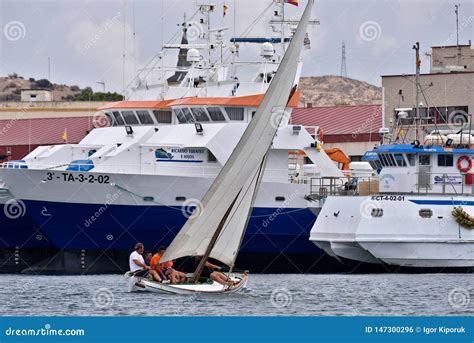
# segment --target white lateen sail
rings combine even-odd
[[[167,261],[187,256],[203,256],[211,245],[210,256],[228,265],[233,266],[246,225],[256,189],[260,180],[266,154],[278,129],[278,123],[284,115],[296,75],[308,23],[314,0],[309,0],[306,8],[297,29],[259,108],[227,162],[202,200],[202,210],[198,216],[194,216],[189,219],[172,242],[163,256],[161,261]],[[221,230],[216,242],[211,242],[212,238]]]

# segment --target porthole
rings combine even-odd
[[[420,209],[419,212],[420,217],[425,218],[431,218],[433,215],[433,211],[430,209]]]
[[[383,215],[383,209],[381,208],[373,208],[371,212],[371,216],[374,217],[382,217]]]
[[[186,200],[186,197],[182,196],[178,196],[174,199],[177,201],[181,201],[179,202],[184,201]]]

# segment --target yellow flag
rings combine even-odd
[[[63,141],[66,142],[68,141],[68,137],[67,128],[65,128],[63,133],[62,136],[61,135]]]

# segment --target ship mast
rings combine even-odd
[[[415,140],[419,142],[419,131],[421,124],[420,111],[419,106],[419,102],[420,84],[419,80],[420,72],[420,68],[421,62],[419,52],[420,46],[419,42],[416,42],[413,46],[414,51],[415,50],[416,59],[416,63],[415,86],[416,89],[415,94],[416,109],[415,116]]]

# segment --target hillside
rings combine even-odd
[[[312,103],[312,106],[352,105],[369,104],[377,104],[381,103],[381,89],[365,82],[353,79],[334,76],[322,76],[320,77],[303,77],[300,81],[300,86],[302,91],[301,100],[302,104]],[[19,101],[20,97],[21,89],[51,89],[53,92],[53,99],[57,101],[92,100],[120,100],[121,96],[115,93],[93,93],[89,87],[82,89],[77,86],[69,86],[62,84],[58,84],[50,83],[47,79],[36,80],[32,78],[27,79],[14,73],[6,77],[0,77],[0,101]]]
[[[53,96],[53,100],[58,101],[82,101],[91,100],[106,101],[121,100],[122,96],[116,93],[104,93],[98,92],[94,93],[90,87],[82,89],[76,85],[70,86],[52,83],[46,79],[35,80],[34,78],[25,78],[16,74],[11,74],[5,77],[0,77],[0,101],[20,101],[21,93],[21,89],[47,89],[52,90]]]
[[[318,106],[349,105],[381,104],[381,88],[375,86],[365,82],[353,79],[329,75],[331,76],[311,77],[302,77],[300,80],[300,87],[302,92],[300,102],[303,104],[311,103],[313,107]]]

